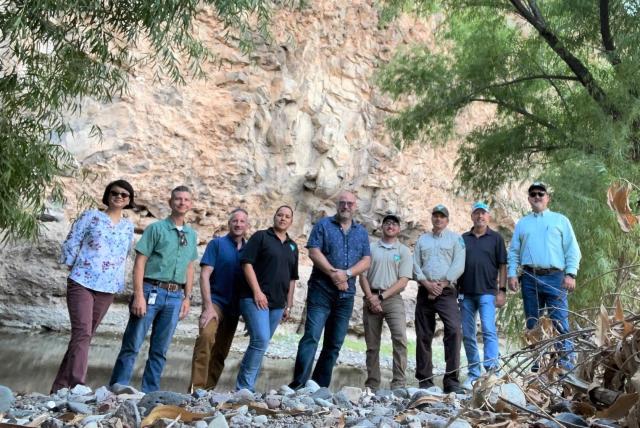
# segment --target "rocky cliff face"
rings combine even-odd
[[[72,120],[75,132],[64,141],[89,179],[65,178],[68,200],[64,206],[51,208],[58,221],[49,224],[38,245],[20,244],[0,249],[0,323],[61,328],[68,325],[65,301],[65,270],[56,265],[60,244],[78,210],[78,202],[85,193],[99,199],[107,182],[121,177],[132,182],[141,211],[130,213],[140,233],[149,223],[167,215],[169,190],[182,183],[194,189],[195,207],[188,220],[199,232],[201,253],[212,235],[225,233],[228,212],[239,205],[249,211],[253,230],[269,227],[274,209],[285,202],[295,208],[295,219],[290,234],[303,246],[315,220],[336,210],[331,199],[345,187],[358,195],[360,220],[374,236],[385,213],[397,213],[403,220],[403,242],[412,246],[419,234],[430,227],[430,208],[440,202],[450,206],[452,230],[461,231],[469,227],[469,199],[454,193],[455,142],[440,148],[414,146],[401,151],[394,147],[383,122],[397,107],[377,89],[372,80],[377,68],[405,45],[416,42],[433,45],[433,23],[403,18],[387,27],[378,27],[378,13],[372,0],[331,1],[313,2],[302,10],[279,12],[274,19],[272,43],[258,44],[253,52],[244,56],[233,42],[222,37],[223,29],[212,14],[202,11],[197,31],[219,57],[216,64],[208,65],[206,80],[189,80],[185,87],[154,81],[152,70],[140,70],[132,76],[129,93],[104,106],[86,99],[82,115]],[[126,305],[112,308],[101,329],[121,332],[126,318]],[[470,124],[485,120],[492,112],[479,108],[466,111],[458,120],[462,133]],[[310,262],[303,255],[303,278],[296,296],[298,317],[303,305]],[[506,228],[513,224],[505,192],[503,206],[496,208],[494,216]],[[88,137],[92,123],[102,127],[102,142]],[[354,312],[353,326],[358,325],[361,319],[359,306]],[[414,285],[405,294],[411,308]]]

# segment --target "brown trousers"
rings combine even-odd
[[[367,379],[364,385],[374,389],[379,389],[381,381],[379,355],[383,323],[385,319],[390,330],[393,352],[393,376],[390,385],[391,389],[402,388],[406,385],[407,350],[406,317],[404,303],[401,294],[397,294],[382,301],[383,312],[379,314],[371,312],[365,303],[363,310],[363,319],[365,338],[367,349],[366,353]]]
[[[200,389],[214,389],[218,382],[224,368],[224,362],[228,355],[235,333],[239,319],[239,314],[224,314],[221,308],[214,303],[213,306],[218,318],[209,322],[205,327],[199,329],[199,334],[195,342],[192,361],[192,365],[190,385],[190,392]]]
[[[52,393],[64,388],[72,388],[79,384],[85,384],[88,365],[89,346],[97,328],[114,299],[114,294],[101,292],[89,289],[68,278],[67,283],[67,303],[71,326],[71,337],[66,351],[51,389]]]
[[[433,385],[433,370],[431,346],[435,331],[436,323],[435,315],[438,314],[444,325],[444,335],[443,339],[446,365],[446,372],[443,378],[443,388],[459,386],[458,371],[460,363],[460,355],[462,334],[461,327],[461,317],[457,300],[457,291],[450,287],[446,287],[440,296],[433,300],[429,300],[427,291],[424,287],[420,287],[418,293],[415,312],[416,340],[416,377],[421,387],[428,387]]]

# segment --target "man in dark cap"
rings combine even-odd
[[[375,390],[379,388],[381,380],[379,356],[383,322],[385,319],[390,330],[393,349],[393,377],[390,385],[391,389],[404,388],[406,383],[407,350],[406,317],[404,302],[400,293],[406,286],[412,275],[413,264],[410,249],[398,241],[398,236],[400,232],[400,220],[396,215],[390,214],[384,217],[382,223],[382,238],[377,242],[370,244],[371,252],[371,265],[368,270],[360,275],[360,285],[364,293],[363,320],[367,349],[366,354],[366,364],[368,374],[365,385]]]
[[[458,374],[462,333],[461,328],[461,317],[457,301],[456,282],[463,272],[465,263],[465,245],[460,235],[446,229],[449,222],[449,210],[441,204],[434,207],[432,211],[432,230],[421,235],[416,244],[414,254],[414,277],[419,285],[415,313],[416,337],[416,377],[421,388],[433,386],[433,370],[431,345],[435,330],[435,317],[437,313],[444,325],[444,342],[446,366],[446,372],[443,378],[443,386],[446,393],[461,393],[465,391],[459,385]]]
[[[574,290],[581,254],[572,226],[567,217],[548,209],[550,197],[546,184],[536,181],[528,189],[528,200],[533,211],[520,219],[516,225],[508,254],[508,267],[509,287],[515,292],[518,288],[518,268],[521,269],[520,281],[527,328],[532,329],[536,326],[539,316],[546,311],[559,334],[569,333],[567,293]],[[573,343],[569,340],[564,340],[559,348],[559,364],[566,369],[573,369]],[[537,364],[531,368],[537,371]]]

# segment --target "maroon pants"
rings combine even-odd
[[[89,347],[96,330],[114,299],[114,294],[95,291],[87,288],[68,278],[67,283],[67,302],[71,325],[71,337],[65,354],[51,389],[52,393],[62,388],[72,388],[79,384],[84,384],[87,372]]]
[[[415,311],[416,345],[416,377],[421,387],[428,387],[433,385],[433,370],[431,345],[435,333],[436,323],[435,317],[437,313],[444,324],[444,335],[443,339],[446,364],[446,372],[443,378],[443,388],[459,386],[458,375],[462,335],[461,326],[461,317],[457,301],[457,292],[450,287],[446,287],[440,296],[433,300],[428,299],[428,295],[425,287],[419,287]]]

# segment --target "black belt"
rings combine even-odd
[[[524,271],[532,273],[536,275],[547,275],[559,272],[562,272],[562,269],[554,268],[539,268],[531,266],[526,265],[522,267]]]
[[[184,288],[184,284],[181,284],[169,282],[164,282],[157,280],[148,278],[144,278],[143,281],[163,289],[165,289],[171,292],[174,292],[180,290]]]

